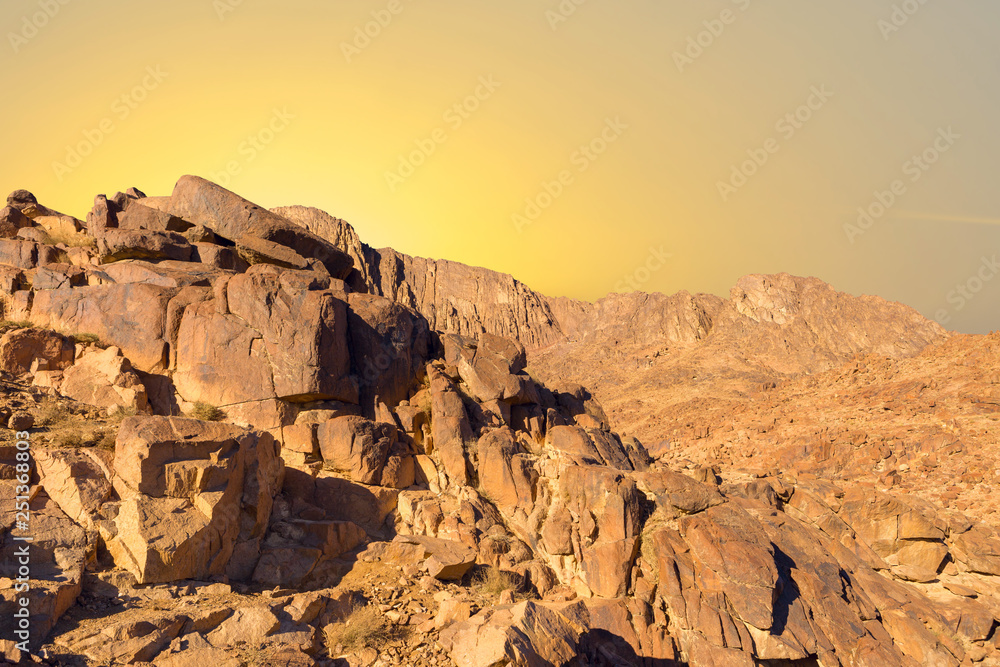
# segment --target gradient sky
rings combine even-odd
[[[451,259],[508,272],[543,293],[594,300],[612,291],[645,290],[726,293],[743,274],[782,272],[820,277],[843,291],[878,295],[909,304],[954,330],[982,333],[1000,328],[1000,196],[996,182],[1000,164],[1000,6],[995,1],[791,0],[584,0],[569,17],[559,14],[560,1],[306,0],[174,0],[170,3],[111,0],[5,0],[0,6],[3,158],[0,162],[0,190],[30,189],[47,205],[82,218],[96,195],[136,186],[150,194],[168,194],[179,175],[192,172],[218,181],[263,206],[311,204],[350,221],[366,242],[416,255]],[[876,191],[896,200],[865,229],[857,226],[858,208],[877,204]],[[436,146],[406,178],[386,179],[419,146]],[[755,154],[762,166],[745,165],[751,176],[723,195],[718,185]],[[367,44],[355,37],[377,17],[389,20]],[[545,207],[531,212],[525,199],[538,199]],[[926,151],[933,164],[911,162]]]

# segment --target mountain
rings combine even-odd
[[[781,275],[744,277],[726,300],[712,295],[613,294],[593,304],[541,295],[503,273],[367,247],[347,223],[315,209],[292,207],[268,211],[204,179],[185,175],[169,196],[148,197],[137,189],[97,199],[86,223],[45,208],[27,191],[14,192],[0,217],[0,419],[0,486],[11,502],[0,512],[0,657],[18,665],[26,648],[47,664],[184,666],[212,661],[222,665],[794,665],[947,666],[1000,663],[1000,521],[994,495],[1000,401],[1000,336],[952,336],[903,305],[839,293],[819,280]]]

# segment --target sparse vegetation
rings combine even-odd
[[[0,322],[0,332],[5,332],[14,329],[19,329],[32,328],[33,324],[28,320],[9,320],[5,319]]]
[[[324,630],[329,653],[331,657],[337,657],[342,652],[351,652],[370,647],[376,649],[386,642],[391,640],[397,632],[395,627],[389,622],[378,608],[370,603],[362,606],[355,606],[342,622],[329,625]]]
[[[57,229],[46,230],[46,235],[49,241],[53,245],[63,244],[67,247],[92,247],[96,245],[95,239],[82,232],[72,232],[67,230]]]
[[[55,447],[62,448],[81,448],[91,443],[84,439],[84,434],[79,430],[73,430],[67,429],[55,433],[50,436],[50,444]]]
[[[133,404],[129,406],[119,406],[109,409],[108,414],[108,421],[114,424],[118,424],[127,417],[134,416],[139,412]]]
[[[102,449],[114,452],[117,435],[116,430],[108,430],[103,432],[97,446]]]
[[[36,425],[48,427],[50,430],[68,425],[71,420],[73,414],[64,403],[50,397],[42,400],[36,412]]]
[[[203,421],[220,421],[224,419],[226,415],[220,408],[204,402],[195,402],[188,414],[191,417]]]
[[[76,343],[83,344],[101,345],[101,340],[96,334],[88,333],[74,333],[67,336],[70,338]]]
[[[494,567],[486,567],[479,571],[473,578],[473,586],[483,595],[493,597],[498,597],[505,591],[509,590],[516,593],[518,588],[513,576],[509,573]]]
[[[661,508],[657,508],[649,517],[646,522],[640,535],[640,553],[642,558],[648,563],[655,566],[658,562],[658,559],[653,542],[653,535],[661,529],[671,527],[673,523],[670,516]]]

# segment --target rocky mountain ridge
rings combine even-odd
[[[950,336],[905,306],[837,293],[819,281],[782,275],[745,277],[728,300],[702,295],[614,295],[594,305],[543,297],[503,274],[366,247],[347,224],[312,208],[263,209],[206,180],[187,176],[168,197],[147,197],[137,190],[98,199],[86,223],[47,209],[21,190],[0,213],[0,383],[6,440],[0,448],[0,483],[9,499],[28,489],[30,526],[19,526],[14,505],[2,508],[1,574],[13,585],[19,537],[33,537],[30,643],[35,662],[63,665],[390,665],[996,665],[1000,654],[1000,539],[988,510],[997,359],[993,338]],[[0,596],[0,650],[13,663],[20,656],[13,621],[20,598],[9,585]],[[31,435],[31,463],[19,470],[18,432]],[[959,458],[965,448],[980,446],[978,459]]]

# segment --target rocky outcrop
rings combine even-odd
[[[280,216],[261,208],[213,183],[194,176],[185,176],[178,181],[168,202],[159,202],[162,209],[190,223],[205,226],[221,236],[235,242],[245,237],[271,242],[290,249],[302,257],[317,259],[334,278],[342,279],[347,277],[353,263],[350,257],[331,243]]]
[[[33,429],[34,469],[15,447],[0,448],[0,480],[31,509],[39,568],[30,604],[52,652],[109,664],[250,660],[270,664],[322,664],[324,653],[352,664],[394,661],[407,664],[778,665],[957,665],[995,661],[1000,603],[1000,542],[991,508],[991,428],[999,379],[993,338],[950,338],[903,306],[840,294],[816,280],[756,275],[741,280],[730,299],[689,294],[612,296],[594,305],[542,297],[499,273],[367,249],[344,222],[307,208],[266,211],[204,180],[185,176],[170,197],[149,198],[137,191],[97,199],[86,228],[96,246],[50,245],[47,235],[82,234],[82,224],[44,209],[27,193],[12,194],[8,219],[22,237],[0,240],[4,333],[0,340],[0,417],[11,429]],[[14,563],[18,530],[12,505],[3,526],[5,563]],[[1,602],[8,620],[19,601],[7,594]],[[0,653],[17,657],[12,642],[2,639]],[[655,426],[670,436],[650,441]]]
[[[281,488],[282,465],[275,442],[269,435],[249,432],[237,427],[174,417],[129,418],[124,421],[116,444],[113,484],[121,500],[114,519],[101,525],[102,536],[117,564],[132,573],[139,583],[155,583],[227,574],[235,577],[258,566],[259,545],[269,522],[274,497]]]

